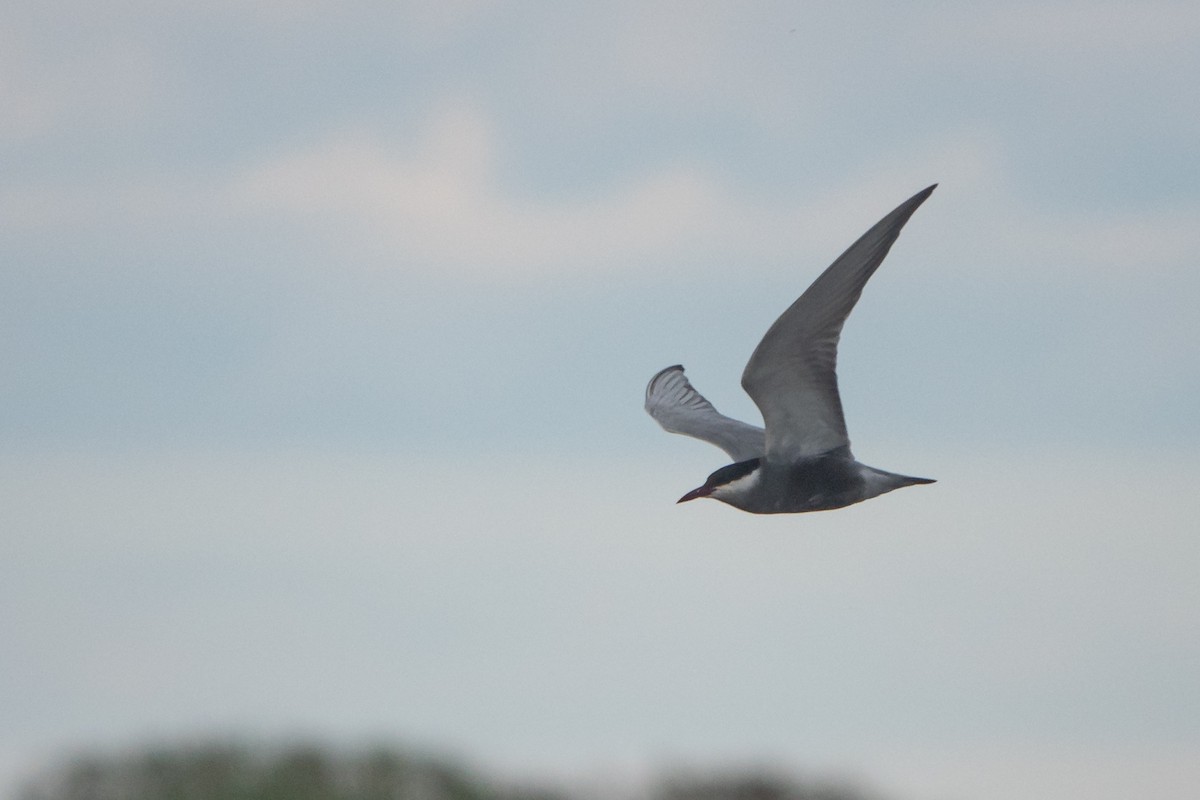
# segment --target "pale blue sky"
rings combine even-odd
[[[0,430],[3,671],[0,772],[9,777],[61,747],[235,730],[428,740],[515,769],[571,770],[756,756],[863,774],[901,797],[1121,797],[1153,777],[1163,798],[1188,796],[1198,781],[1200,662],[1193,485],[1200,476],[1200,224],[1199,11],[1186,3],[666,3],[534,3],[130,2],[9,4],[0,15],[0,378]],[[722,411],[755,419],[736,378],[767,325],[845,246],[893,206],[930,182],[940,182],[868,288],[842,339],[842,390],[857,455],[868,463],[941,481],[836,513],[764,521],[711,504],[670,504],[724,462],[718,450],[661,433],[639,408],[646,379],[678,361]]]

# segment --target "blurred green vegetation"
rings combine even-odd
[[[388,748],[374,748],[361,753],[346,753],[309,744],[276,749],[227,744],[210,744],[148,750],[120,755],[82,754],[30,780],[17,796],[18,800],[411,800],[561,800],[567,795],[533,788],[498,786],[466,768],[441,759],[404,754]]]
[[[79,754],[31,778],[16,795],[16,800],[610,800],[611,791],[585,785],[519,784],[493,778],[457,762],[380,747],[354,752],[301,743],[281,748],[219,743],[156,748],[118,754]],[[764,770],[746,770],[725,772],[674,773],[640,789],[622,793],[621,800],[873,800],[860,791],[840,783],[814,783]]]

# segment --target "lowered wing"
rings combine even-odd
[[[736,462],[759,457],[765,452],[763,428],[738,421],[721,414],[701,395],[692,386],[685,376],[683,366],[675,365],[662,370],[653,377],[647,386],[645,398],[645,410],[667,431],[697,438],[715,445],[723,450]]]

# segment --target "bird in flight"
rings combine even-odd
[[[842,327],[867,282],[883,260],[908,219],[936,188],[936,183],[913,196],[879,221],[835,260],[773,324],[755,349],[742,375],[742,385],[761,412],[766,429],[725,416],[692,387],[679,364],[658,372],[647,385],[644,408],[666,431],[702,439],[724,450],[735,463],[714,471],[702,485],[679,498],[680,503],[707,496],[753,514],[792,513],[834,509],[857,503],[899,488],[935,481],[888,472],[859,463],[852,454],[837,385],[836,370],[837,347]]]

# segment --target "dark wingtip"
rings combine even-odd
[[[646,401],[648,402],[658,381],[666,374],[675,371],[684,372],[682,365],[677,364],[665,368],[656,373],[650,380],[646,386],[645,395]]]
[[[670,372],[677,371],[684,372],[684,367],[680,364],[675,364],[662,369],[655,374],[651,380],[651,384],[660,377]]]
[[[888,241],[888,248],[903,226],[916,210],[924,203],[937,187],[936,183],[918,192],[895,208],[890,214],[878,223],[863,238],[872,234],[876,229],[889,231],[891,235]]]

